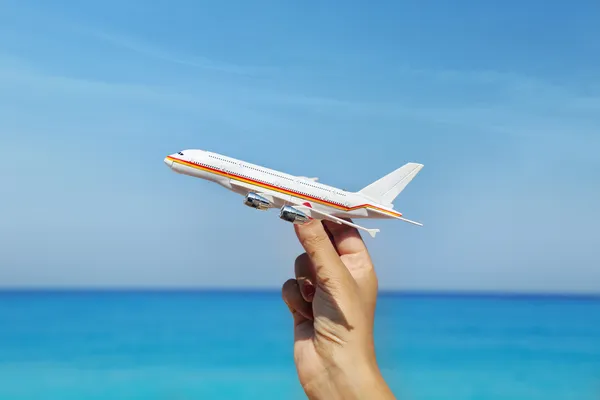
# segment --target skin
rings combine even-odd
[[[297,237],[305,251],[295,261],[295,278],[285,282],[282,288],[282,295],[293,316],[294,334],[294,358],[300,383],[309,399],[366,399],[373,400],[396,399],[382,377],[376,361],[373,337],[374,316],[378,286],[378,282],[369,253],[358,231],[350,226],[332,223],[328,221],[311,220],[308,224],[294,226]]]

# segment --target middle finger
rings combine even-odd
[[[297,257],[295,261],[295,273],[302,296],[306,302],[312,302],[315,291],[316,279],[316,274],[315,269],[309,257],[306,253],[303,253]]]

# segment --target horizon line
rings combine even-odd
[[[150,286],[146,287],[124,286],[16,286],[0,286],[0,294],[21,293],[57,294],[78,293],[158,293],[171,293],[224,294],[233,293],[260,294],[271,294],[280,293],[281,289],[270,287],[257,287],[253,288],[243,287],[186,287]],[[600,300],[600,292],[576,292],[528,291],[478,290],[406,289],[383,289],[378,291],[378,296],[385,297],[468,297],[491,298],[527,298],[531,299],[542,298],[567,299],[595,299]]]

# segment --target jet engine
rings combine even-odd
[[[246,195],[244,199],[244,204],[250,207],[260,210],[265,210],[269,208],[270,204],[269,200],[268,200],[261,196],[255,193],[250,192]]]
[[[309,217],[305,214],[298,210],[290,206],[282,206],[280,213],[280,218],[286,221],[290,222],[294,224],[303,224],[309,221]]]

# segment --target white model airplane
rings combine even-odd
[[[408,163],[357,192],[350,192],[319,183],[318,179],[291,175],[207,151],[195,149],[189,149],[168,156],[163,160],[173,171],[183,174],[215,182],[234,192],[245,196],[243,204],[262,211],[272,208],[280,208],[280,219],[296,224],[303,224],[312,219],[328,220],[340,224],[345,224],[366,231],[374,238],[379,229],[369,229],[350,222],[342,218],[397,219],[421,226],[421,223],[403,218],[401,213],[394,210],[392,202],[423,167],[422,163]]]

